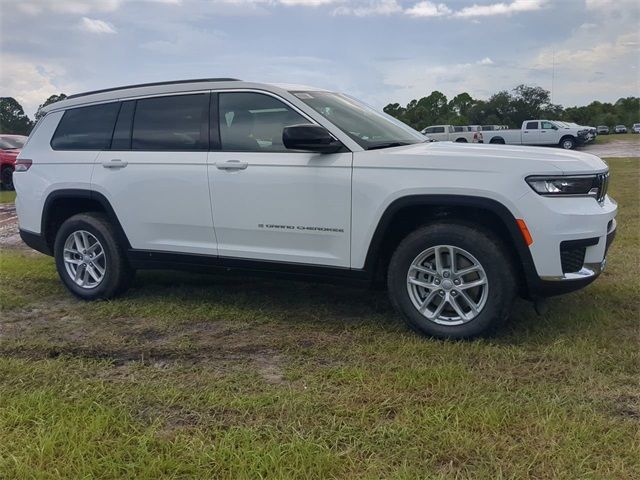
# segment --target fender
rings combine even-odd
[[[537,274],[531,253],[520,231],[515,218],[509,209],[498,201],[483,197],[460,195],[441,195],[411,195],[397,199],[390,204],[381,216],[369,246],[365,261],[365,270],[372,271],[378,258],[380,248],[395,215],[403,208],[416,206],[431,207],[465,207],[485,210],[497,216],[510,237],[505,239],[509,245],[513,246],[522,267],[526,283],[527,291],[531,291],[540,280]]]
[[[100,193],[92,190],[84,189],[60,189],[50,193],[46,199],[44,205],[41,220],[41,235],[45,235],[46,231],[46,227],[54,202],[59,199],[83,199],[95,201],[101,205],[115,229],[119,240],[126,249],[130,249],[131,245],[121,225],[115,212],[107,198]]]

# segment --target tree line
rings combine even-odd
[[[50,104],[66,98],[67,96],[63,93],[52,95],[46,99],[44,103],[40,105],[33,121],[25,113],[23,108],[19,102],[12,97],[0,97],[0,133],[25,135],[29,135],[35,124],[42,115],[41,109]]]
[[[444,124],[459,125],[505,125],[518,128],[526,119],[539,119],[562,120],[589,126],[605,125],[610,127],[619,124],[629,126],[640,121],[640,97],[621,98],[612,104],[595,101],[586,106],[564,108],[560,105],[551,103],[550,92],[538,86],[523,85],[516,86],[512,91],[503,90],[494,94],[487,100],[475,99],[465,92],[458,94],[450,100],[441,92],[435,90],[429,95],[418,100],[412,100],[405,106],[395,103],[386,105],[383,110],[387,113],[420,131],[430,125]]]
[[[418,130],[437,124],[468,125],[507,125],[518,128],[524,120],[540,118],[563,120],[591,126],[604,125],[611,126],[622,124],[628,127],[640,121],[640,97],[621,98],[612,104],[595,101],[586,106],[565,108],[551,102],[550,92],[538,86],[519,85],[511,91],[503,90],[494,94],[487,100],[475,99],[465,92],[459,94],[450,100],[441,92],[435,90],[429,95],[418,100],[412,100],[405,106],[395,103],[386,105],[382,110]],[[40,106],[33,121],[26,115],[22,106],[12,97],[0,97],[0,133],[8,133],[28,135],[41,115],[41,111],[43,107],[67,97],[64,93],[49,96]]]

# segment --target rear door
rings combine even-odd
[[[522,143],[525,144],[534,145],[540,143],[540,130],[538,121],[530,121],[525,123],[524,127],[525,127],[522,131]]]
[[[93,188],[108,197],[134,249],[216,255],[217,249],[212,219],[207,176],[208,124],[210,93],[203,92],[142,98],[122,103],[114,131],[110,149],[100,152],[95,165],[92,178]]]

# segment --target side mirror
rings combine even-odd
[[[320,153],[335,153],[342,149],[343,145],[330,134],[324,127],[311,124],[301,124],[285,127],[283,130],[282,140],[284,145],[287,149],[308,151]]]
[[[554,130],[558,130],[558,127],[556,125],[552,125],[552,129]]]

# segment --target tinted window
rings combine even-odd
[[[526,129],[532,130],[534,129],[538,129],[538,122],[528,122],[526,125]]]
[[[443,127],[434,127],[432,133],[445,133],[445,128]]]
[[[59,150],[100,150],[108,148],[110,141],[119,107],[119,103],[111,103],[66,110],[51,141],[52,148]]]
[[[194,94],[151,98],[138,100],[135,109],[132,138],[132,150],[200,150],[208,148],[208,94]]]
[[[309,123],[309,121],[279,100],[267,95],[256,93],[220,93],[219,98],[219,117],[221,144],[223,150],[232,151],[287,151],[282,142],[283,127],[299,124]]]
[[[123,103],[122,103],[114,131],[111,146],[111,150],[129,150],[131,147],[131,131],[135,101],[128,101]]]
[[[430,127],[426,129],[425,130],[424,132],[425,134],[434,133],[434,128],[432,127]]]

